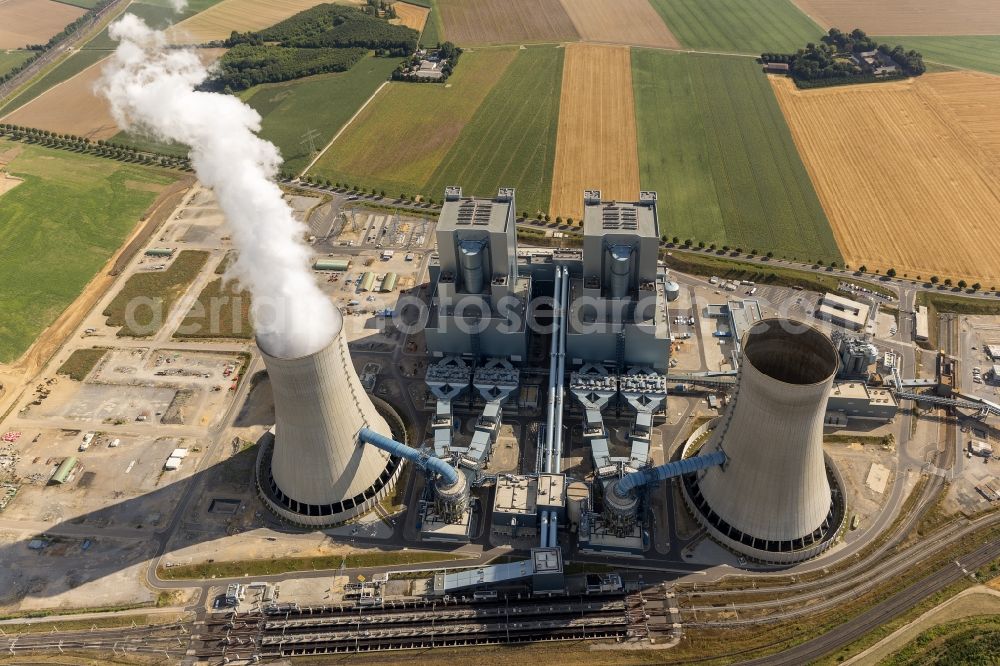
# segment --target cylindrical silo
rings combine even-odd
[[[629,286],[631,271],[631,250],[628,246],[616,245],[609,248],[610,276],[610,298],[623,298],[628,295]]]
[[[459,244],[459,258],[465,291],[469,293],[482,293],[484,285],[484,260],[483,256],[485,244],[481,241],[464,241]]]
[[[326,526],[336,524],[367,511],[388,492],[400,468],[400,459],[359,441],[358,433],[364,426],[388,437],[392,435],[389,425],[364,391],[350,358],[342,318],[338,317],[336,335],[326,347],[310,355],[294,358],[273,357],[258,341],[274,395],[275,417],[274,443],[269,465],[260,470],[262,495],[273,510],[288,521],[307,526]]]
[[[724,450],[726,463],[710,467],[687,478],[685,489],[697,515],[713,536],[731,548],[761,561],[794,562],[817,554],[828,546],[840,514],[829,481],[836,478],[832,465],[826,462],[822,446],[823,424],[827,400],[838,365],[838,354],[830,340],[816,329],[792,320],[769,319],[757,323],[746,333],[735,396],[728,411],[699,455]]]
[[[673,281],[667,281],[665,284],[665,293],[667,301],[670,302],[676,301],[680,295],[680,288],[679,284]]]

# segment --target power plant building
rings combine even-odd
[[[436,357],[452,354],[478,356],[485,355],[508,358],[517,364],[526,358],[528,341],[527,306],[531,296],[532,282],[529,275],[519,276],[518,271],[514,189],[502,188],[494,198],[463,197],[461,187],[447,187],[436,233],[438,250],[436,263],[431,263],[432,298],[425,332],[427,349]]]
[[[609,363],[619,366],[647,366],[663,372],[668,368],[669,334],[665,307],[667,300],[665,282],[658,280],[659,225],[655,192],[640,192],[638,202],[603,201],[599,190],[587,190],[584,194],[584,232],[581,276],[570,279],[569,327],[567,331],[567,357],[574,366],[588,362]]]

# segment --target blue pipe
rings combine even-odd
[[[638,487],[654,483],[693,472],[724,464],[727,458],[725,453],[721,450],[717,450],[711,453],[671,462],[652,468],[648,468],[625,476],[616,486],[616,493],[620,496],[624,496],[630,491]]]
[[[445,461],[439,458],[427,455],[405,444],[396,441],[363,426],[360,431],[358,436],[361,441],[374,446],[393,455],[410,461],[422,468],[437,473],[450,485],[457,483],[459,479],[457,470]]]

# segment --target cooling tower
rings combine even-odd
[[[815,556],[831,544],[843,515],[841,487],[834,466],[825,459],[822,446],[823,424],[827,400],[838,365],[838,355],[830,340],[817,330],[797,321],[770,319],[754,324],[745,337],[735,395],[728,410],[699,454],[706,455],[722,449],[727,460],[722,466],[713,466],[685,478],[686,496],[696,516],[716,539],[732,549],[762,562],[795,562]]]
[[[274,397],[275,423],[273,447],[270,451],[270,464],[265,458],[258,466],[259,489],[266,503],[283,519],[302,526],[323,527],[341,523],[372,508],[390,489],[401,467],[400,459],[359,441],[359,432],[364,426],[387,437],[393,435],[385,418],[378,412],[362,386],[350,358],[342,317],[338,317],[336,336],[326,347],[312,354],[297,358],[282,358],[271,355],[261,346],[262,356],[269,375]]]

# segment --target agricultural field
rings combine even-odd
[[[60,133],[69,133],[88,138],[94,141],[114,137],[119,131],[106,101],[94,94],[94,86],[101,76],[103,63],[99,62],[68,80],[58,84],[5,117],[5,122],[44,129]]]
[[[694,49],[757,54],[764,52],[792,52],[817,39],[825,32],[788,0],[757,0],[751,3],[744,0],[648,0],[659,13],[666,24],[683,46]]]
[[[23,50],[6,50],[0,52],[0,76],[3,76],[19,65],[20,65],[33,55],[33,51]]]
[[[0,272],[0,309],[5,315],[0,321],[0,362],[9,362],[19,357],[46,327],[80,294],[84,287],[118,249],[161,190],[174,180],[175,176],[165,171],[57,150],[0,140],[0,160],[13,175],[23,178],[24,182],[0,197]]]
[[[398,17],[393,22],[404,25],[420,32],[423,31],[427,18],[430,12],[429,8],[405,2],[394,2],[393,7]]]
[[[642,188],[657,191],[662,213],[663,234],[761,252],[773,251],[779,257],[829,261],[841,259],[833,234],[766,78],[754,61],[744,58],[672,53],[635,48],[632,58]]]
[[[0,108],[0,114],[7,113],[16,109],[42,94],[52,87],[77,75],[109,55],[106,51],[86,50],[81,50],[60,63],[30,85]]]
[[[443,38],[461,46],[485,44],[509,44],[555,42],[578,39],[578,35],[560,0],[477,0],[473,3],[466,0],[434,0],[440,16],[444,33]]]
[[[284,168],[299,173],[312,158],[303,142],[303,133],[309,130],[316,130],[315,145],[321,150],[389,76],[398,63],[398,58],[377,58],[368,56],[347,72],[323,74],[286,82],[257,86],[245,92],[243,97],[263,118],[261,136],[278,146],[285,160]]]
[[[90,9],[94,7],[101,0],[56,0],[62,3],[86,9]]]
[[[466,194],[492,197],[500,186],[515,187],[518,212],[527,211],[530,215],[548,211],[559,114],[559,92],[561,85],[564,49],[551,46],[533,46],[520,51],[496,86],[488,95],[423,190],[437,199],[447,185],[460,184]]]
[[[44,44],[53,36],[59,33],[70,23],[85,13],[84,9],[67,4],[46,0],[4,0],[0,5],[0,49],[18,49],[30,44]]]
[[[132,275],[102,313],[107,319],[107,325],[121,327],[116,335],[120,336],[147,337],[156,333],[168,317],[175,302],[183,295],[205,264],[210,252],[198,250],[185,250],[178,253],[166,270],[158,272],[139,272]],[[143,301],[146,305],[134,306]],[[158,303],[154,307],[149,303]],[[136,299],[152,299],[142,301]]]
[[[1000,180],[996,137],[1000,132],[1000,117],[984,103],[959,115],[955,108],[1000,86],[1000,78],[957,72],[925,75],[908,81],[801,91],[787,78],[777,77],[770,80],[846,260],[851,266],[866,265],[870,270],[894,268],[901,274],[927,279],[930,275],[994,283],[1000,275],[1000,240],[994,231],[1000,215]]]
[[[158,29],[165,29],[170,25],[195,14],[194,10],[186,9],[178,15],[169,4],[153,2],[132,2],[124,13],[132,14],[142,19],[151,27]],[[110,51],[115,49],[118,43],[111,39],[107,27],[81,48]]]
[[[1000,75],[1000,35],[988,35],[986,36],[902,36],[878,37],[877,41],[892,44],[901,44],[908,49],[915,49],[922,53],[926,62],[931,62]]]
[[[620,0],[610,3],[605,0],[562,0],[563,5],[581,38],[586,41],[672,48],[678,47],[679,43],[647,0]]]
[[[634,200],[638,195],[640,184],[630,53],[628,47],[570,44],[566,48],[561,90],[560,110],[550,209],[552,215],[580,219],[583,212],[583,190],[593,188],[600,189],[606,199]]]
[[[173,43],[186,43],[193,44],[228,38],[232,31],[242,32],[259,30],[277,23],[297,13],[321,3],[321,0],[282,0],[278,2],[271,0],[222,0],[195,15],[180,22],[168,32]],[[337,4],[361,4],[361,0],[338,0]]]
[[[426,7],[430,12],[426,18],[420,39],[421,45],[432,47],[443,41],[443,28],[440,11],[437,7],[434,0],[410,0],[410,4]]]
[[[867,0],[795,0],[799,7],[824,27],[838,27],[847,31],[858,26],[869,34],[886,35],[993,35],[1000,34],[1000,4],[993,0],[950,0],[946,3],[939,0],[881,0],[874,2]]]
[[[442,162],[483,101],[517,55],[517,48],[479,50],[466,53],[446,85],[393,82],[388,84],[357,117],[310,171],[311,175],[385,190],[393,194],[418,192]],[[439,197],[438,193],[420,192],[426,196]]]

